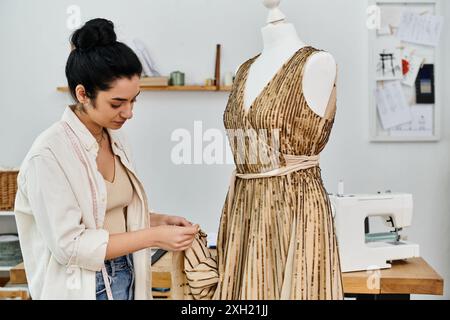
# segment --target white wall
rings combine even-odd
[[[55,86],[65,84],[64,67],[69,51],[68,42],[70,31],[66,28],[67,6],[77,3],[81,8],[84,21],[94,17],[105,17],[114,21],[120,38],[140,38],[146,42],[160,70],[165,74],[178,69],[186,72],[188,83],[201,83],[205,78],[214,76],[215,43],[223,44],[222,71],[234,71],[239,64],[258,53],[262,47],[260,29],[265,23],[266,11],[258,0],[247,1],[235,0],[146,0],[125,2],[121,1],[46,1],[2,0],[0,4],[0,37],[2,41],[0,53],[0,165],[18,166],[37,134],[59,119],[65,106],[70,100],[68,95],[56,92]],[[413,226],[409,231],[410,240],[420,243],[422,256],[446,279],[445,297],[449,299],[450,265],[449,143],[450,133],[446,128],[450,123],[448,111],[443,107],[443,139],[437,143],[373,144],[368,141],[369,127],[367,72],[368,52],[365,10],[368,3],[358,0],[284,0],[281,6],[306,43],[333,52],[340,66],[338,112],[333,134],[322,160],[323,177],[328,191],[335,192],[338,180],[344,178],[347,192],[358,193],[390,189],[394,191],[414,193],[415,213]],[[232,167],[224,165],[208,166],[204,165],[176,166],[171,163],[170,152],[175,143],[170,141],[171,132],[179,127],[193,130],[194,120],[202,120],[204,129],[217,128],[223,130],[222,117],[227,100],[227,93],[187,93],[143,92],[136,106],[134,119],[124,127],[132,141],[137,168],[147,189],[152,208],[159,211],[183,215],[201,224],[205,230],[216,231]],[[446,20],[443,49],[450,54],[450,27]],[[444,1],[446,18],[450,21],[450,4]],[[450,80],[450,64],[445,61],[446,81]],[[447,89],[444,99],[450,102],[450,93]]]

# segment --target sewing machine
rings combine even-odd
[[[390,261],[419,257],[419,245],[404,240],[400,234],[403,228],[411,225],[413,206],[412,194],[397,194],[385,193],[374,195],[330,195],[335,221],[335,225],[340,254],[342,272],[391,268]],[[387,232],[370,233],[370,222],[375,217],[382,217],[385,225],[391,229]]]

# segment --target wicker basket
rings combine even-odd
[[[19,171],[17,170],[5,170],[7,171],[0,170],[0,211],[14,211],[14,206],[15,198],[17,190],[17,178]]]

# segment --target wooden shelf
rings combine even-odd
[[[0,217],[6,217],[13,216],[15,215],[13,211],[0,211]]]
[[[8,271],[8,272],[16,266],[0,266],[0,271]]]
[[[217,43],[216,48],[215,66],[214,79],[212,83],[217,84],[212,86],[193,85],[175,86],[167,86],[167,84],[171,82],[166,81],[170,77],[157,77],[153,79],[159,82],[151,81],[153,82],[146,81],[143,79],[140,80],[140,87],[141,91],[177,91],[186,92],[190,91],[197,92],[230,92],[233,86],[221,86],[221,74],[220,70],[221,58],[221,45]],[[68,86],[60,86],[62,87],[57,87],[57,91],[62,92],[69,92]],[[153,83],[163,84],[166,86],[156,86],[148,85],[148,83]],[[162,79],[155,79],[160,78]]]
[[[213,92],[217,91],[222,92],[227,92],[231,91],[231,86],[223,86],[219,87],[213,86],[198,86],[194,85],[180,86],[152,86],[140,85],[141,91],[208,91]],[[69,92],[69,91],[68,87],[57,87],[57,91],[62,92]]]

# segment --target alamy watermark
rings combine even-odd
[[[171,135],[171,141],[177,143],[172,147],[171,154],[171,160],[173,164],[180,165],[203,164],[210,165],[233,164],[257,164],[266,165],[277,162],[279,158],[280,142],[280,129],[227,129],[225,135],[223,131],[215,128],[211,128],[203,131],[203,121],[194,121],[194,126],[193,133],[187,129],[181,128],[174,130]],[[230,144],[230,148],[226,147]]]
[[[367,277],[366,283],[367,289],[372,290],[379,290],[381,287],[381,272],[379,266],[373,265],[375,266],[369,266],[366,271]]]
[[[74,30],[80,27],[81,25],[81,8],[77,5],[71,5],[67,7],[66,12],[69,16],[67,18],[66,23],[66,27],[70,30]]]
[[[369,30],[379,30],[381,27],[381,8],[376,5],[372,5],[367,8],[366,12],[367,16],[366,25]]]

